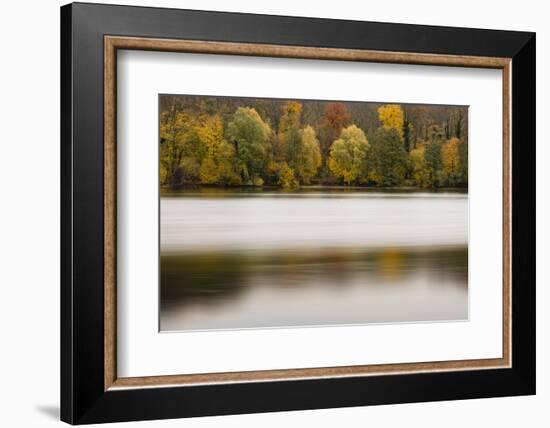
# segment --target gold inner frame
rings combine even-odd
[[[506,368],[511,366],[511,268],[511,58],[505,58],[392,52],[346,49],[291,46],[222,42],[105,36],[104,42],[104,391],[114,389],[226,383],[321,378],[356,377],[360,376]],[[312,59],[468,67],[501,69],[503,85],[503,278],[503,345],[502,358],[367,365],[251,371],[120,378],[117,375],[116,358],[117,325],[116,320],[116,214],[116,123],[117,49],[215,54]]]

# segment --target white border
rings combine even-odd
[[[119,51],[117,77],[118,162],[117,215],[117,376],[124,377],[394,363],[502,357],[502,72],[497,70],[328,61],[132,51]],[[469,105],[469,200],[470,204],[469,277],[470,318],[468,322],[427,323],[197,332],[159,334],[158,329],[158,93],[165,93],[396,102]]]

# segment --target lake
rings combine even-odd
[[[395,192],[320,189],[299,192],[189,191],[162,195],[160,204],[161,290],[160,329],[164,331],[259,328],[351,324],[464,320],[468,318],[468,194],[455,192]]]

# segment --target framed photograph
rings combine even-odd
[[[61,418],[75,424],[535,394],[535,37],[533,33],[75,3],[61,7],[61,224]]]

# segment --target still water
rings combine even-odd
[[[161,294],[160,326],[162,331],[209,329],[230,329],[375,323],[463,320],[468,318],[468,262],[467,249],[468,227],[468,198],[464,193],[415,193],[350,191],[281,193],[264,191],[252,193],[205,193],[191,192],[163,195],[161,199]]]

